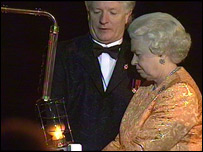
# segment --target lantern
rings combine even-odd
[[[43,131],[45,137],[45,141],[47,145],[51,148],[56,149],[54,150],[61,149],[66,150],[66,149],[69,144],[73,144],[74,142],[67,113],[64,99],[56,100],[50,100],[46,101],[41,99],[37,101],[36,105],[39,117],[41,123],[41,127]]]

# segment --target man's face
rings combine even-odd
[[[124,33],[125,27],[125,23],[126,25],[131,14],[131,12],[127,12],[122,2],[116,1],[93,1],[92,4],[89,9],[89,24],[90,32],[94,39],[102,43],[106,44],[117,41],[118,40],[122,38]]]

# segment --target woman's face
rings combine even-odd
[[[146,39],[145,39],[141,36],[139,36],[139,37],[135,39],[131,39],[131,50],[134,54],[133,58],[131,62],[132,65],[136,65],[136,68],[139,74],[144,78],[150,81],[154,81],[159,78],[162,72],[161,71],[161,64],[159,63],[160,57],[157,55],[152,54],[150,50],[149,51],[150,41]]]

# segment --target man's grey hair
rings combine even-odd
[[[179,63],[186,58],[190,49],[191,45],[191,39],[190,34],[188,34],[182,24],[175,18],[169,14],[160,12],[154,12],[156,13],[152,13],[144,15],[143,15],[135,19],[130,25],[128,29],[129,34],[131,39],[139,39],[139,37],[143,37],[148,39],[150,40],[150,44],[149,48],[152,53],[160,56],[163,55],[167,55],[173,63],[177,64]]]
[[[129,13],[133,11],[135,7],[136,3],[136,1],[117,1],[123,3],[124,8],[126,11],[126,13]],[[95,2],[93,1],[85,1],[85,5],[88,12],[89,12],[90,8],[91,8],[92,2]],[[134,17],[132,13],[129,18],[128,23],[127,23],[125,28],[127,29],[129,25],[132,21]]]
[[[133,11],[133,10],[135,7],[136,1],[119,1],[117,2],[122,2],[123,3],[125,8],[128,12]],[[89,10],[91,6],[92,2],[95,2],[93,1],[85,1],[85,3],[87,10]]]

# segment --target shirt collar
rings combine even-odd
[[[123,42],[123,38],[120,39],[120,40],[107,44],[103,44],[99,42],[92,38],[93,41],[98,44],[102,46],[103,47],[107,47],[108,48],[114,46],[119,45]]]

